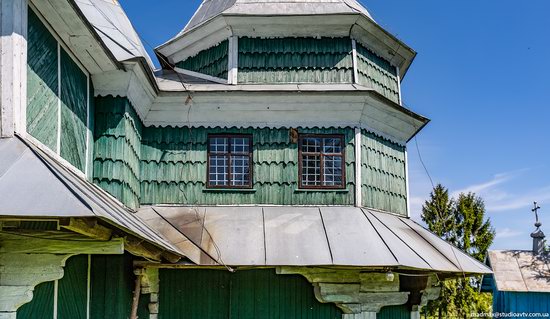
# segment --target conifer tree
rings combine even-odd
[[[484,201],[473,193],[460,194],[456,200],[450,197],[447,189],[439,183],[431,193],[429,198],[425,203],[422,209],[422,219],[427,225],[430,230],[440,237],[461,249],[479,261],[484,262],[487,252],[495,237],[495,232],[491,225],[490,221],[485,215]],[[467,278],[463,277],[443,282],[440,298],[430,302],[424,310],[427,315],[432,316],[436,315],[440,318],[468,317],[471,312],[489,312],[490,303],[487,296],[479,293],[478,289],[481,282],[481,277]]]

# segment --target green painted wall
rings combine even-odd
[[[405,158],[405,147],[393,143],[363,129],[362,134],[362,177],[363,181],[362,188],[362,197],[364,206],[383,210],[404,215],[407,215],[407,200]]]
[[[90,303],[89,313],[91,319],[126,319],[130,316],[135,277],[133,273],[132,255],[123,255],[80,255],[69,258],[64,268],[64,276],[58,282],[57,293],[58,297],[57,308],[57,319],[87,319],[88,296]],[[55,285],[53,281],[39,284],[35,289],[32,301],[20,307],[17,313],[17,319],[50,319],[54,317],[54,305]],[[147,306],[149,295],[142,295],[140,299],[139,313],[141,318],[147,318],[148,312]],[[88,282],[90,283],[88,291]]]
[[[275,269],[247,270],[238,271],[232,274],[224,270],[174,270],[160,269],[159,319],[228,319],[254,319],[258,318],[267,319],[283,318],[288,319],[341,319],[343,313],[333,304],[322,304],[315,299],[313,286],[302,276],[276,275]]]
[[[397,306],[391,306],[383,307],[379,313],[377,315],[377,319],[410,319],[411,317],[411,313],[409,309],[409,306],[405,305],[401,305]]]
[[[88,84],[89,80],[86,74],[63,48],[59,47],[56,39],[33,11],[28,9],[28,81],[27,130],[31,135],[65,159],[78,169],[85,173],[90,156],[88,139],[90,131],[88,124],[90,119],[89,108],[94,106],[88,104],[89,100]],[[58,149],[58,132],[60,136],[60,144]]]
[[[358,83],[365,86],[373,88],[387,98],[399,104],[399,87],[397,74],[397,70],[387,61],[380,57],[359,43],[356,46],[357,55]]]
[[[93,255],[91,261],[91,298],[90,307],[91,319],[102,319],[106,318],[113,319],[128,319],[130,314],[133,295],[135,277],[133,273],[132,256],[126,254],[124,255]],[[147,318],[141,316],[139,318]]]
[[[141,152],[141,204],[202,204],[206,205],[241,204],[328,205],[352,205],[354,201],[354,132],[352,128],[340,129],[299,129],[299,133],[345,134],[345,143],[347,188],[343,191],[298,191],[298,145],[291,143],[288,129],[258,129],[250,128],[244,129],[172,128],[145,128],[143,132],[143,142]],[[207,138],[209,133],[237,133],[252,134],[253,144],[253,191],[226,191],[211,192],[206,190],[207,164]]]
[[[57,41],[49,32],[32,10],[28,10],[28,39],[27,44],[28,48],[27,87],[27,131],[34,137],[53,150],[57,149],[58,113],[58,81],[59,77],[58,70],[58,62]]]
[[[94,152],[93,181],[132,209],[139,207],[140,193],[140,164],[142,129],[142,124],[130,103],[126,98],[109,96],[95,98]]]
[[[228,41],[226,40],[213,47],[203,51],[196,55],[176,64],[177,67],[188,70],[224,79],[227,79],[228,75]]]
[[[16,319],[52,319],[54,311],[54,281],[48,282],[42,283],[35,287],[33,293],[33,297],[32,301],[22,306],[18,309]]]
[[[250,38],[239,38],[238,77],[238,83],[353,83],[353,63],[351,42],[350,38],[282,38],[272,39]]]
[[[78,255],[68,259],[64,268],[64,273],[63,278],[59,280],[58,293],[58,314],[57,319],[86,319],[87,307],[87,293],[88,271],[88,255]]]

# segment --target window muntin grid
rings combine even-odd
[[[252,140],[251,136],[245,135],[210,135],[208,141],[208,188],[248,188],[252,187],[252,171],[251,167],[252,161],[252,148],[251,144]]]
[[[343,136],[323,135],[305,135],[300,137],[299,151],[300,155],[300,188],[345,188],[345,179],[344,164],[345,166]]]

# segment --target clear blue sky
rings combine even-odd
[[[550,236],[550,114],[550,17],[550,0],[513,1],[509,0],[472,0],[452,1],[430,0],[362,0],[364,4],[381,25],[414,48],[419,53],[402,84],[404,102],[411,109],[433,120],[417,137],[423,158],[435,183],[441,182],[453,192],[474,191],[485,199],[489,216],[498,233],[493,249],[530,249],[534,218],[530,210],[533,200],[540,201],[543,228]],[[149,45],[158,46],[180,31],[199,5],[200,0],[164,0],[157,2],[120,0],[141,36]],[[420,163],[414,142],[409,143],[410,172],[413,218],[419,219],[421,205],[431,191],[431,185]]]

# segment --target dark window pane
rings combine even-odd
[[[250,161],[248,156],[232,156],[232,166],[231,170],[232,174],[232,178],[231,185],[234,186],[245,186],[250,184],[250,174],[249,169]]]
[[[216,137],[214,138],[210,138],[210,152],[219,153],[227,153],[228,151],[228,138],[220,137]]]
[[[236,138],[232,138],[231,141],[232,145],[231,148],[231,152],[233,153],[237,153],[246,154],[250,152],[250,142],[249,138],[245,137],[238,137]]]
[[[302,167],[302,185],[307,186],[318,186],[321,184],[320,171],[320,162],[321,164],[320,156],[311,156],[307,155],[303,156]]]
[[[323,153],[330,154],[340,154],[342,151],[341,143],[341,139],[339,138],[324,138],[324,140]]]
[[[321,138],[307,137],[302,139],[302,152],[311,153],[319,153],[321,149]]]
[[[324,186],[342,186],[342,156],[325,156],[324,159],[324,173],[323,171],[324,179]]]
[[[210,170],[209,173],[209,179],[210,185],[219,186],[227,185],[228,173],[228,161],[226,156],[219,156],[211,155],[209,161]]]

